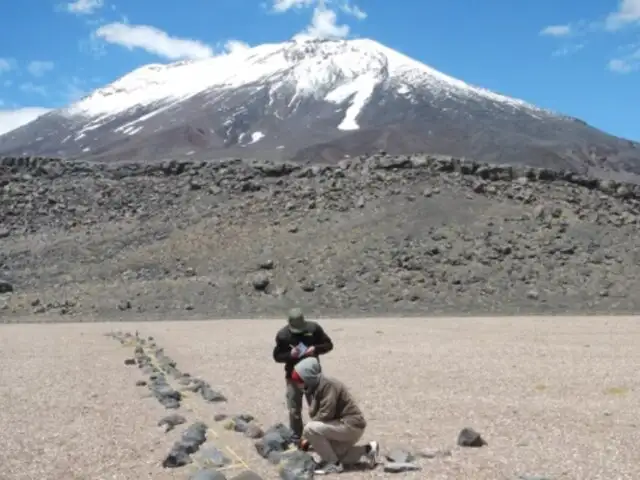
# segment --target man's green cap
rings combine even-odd
[[[294,308],[289,311],[288,316],[288,324],[289,328],[292,332],[297,333],[304,332],[307,326],[307,324],[303,313],[301,309],[297,308]]]

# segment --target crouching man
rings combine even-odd
[[[364,456],[371,469],[376,466],[379,449],[377,441],[362,445],[356,445],[361,438],[367,425],[364,416],[346,386],[338,380],[324,375],[316,358],[308,356],[295,365],[291,380],[301,386],[310,399],[309,415],[311,420],[304,428],[303,437],[320,457],[315,473],[319,475],[342,472],[345,466],[359,464]]]

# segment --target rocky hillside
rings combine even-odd
[[[577,313],[636,311],[640,306],[640,238],[637,234],[640,205],[640,187],[543,169],[477,164],[445,157],[380,155],[345,160],[336,165],[306,165],[251,161],[106,164],[79,163],[33,158],[6,158],[0,161],[0,316],[6,322],[27,315],[35,319],[84,320],[100,317],[129,318],[142,314],[149,318],[224,317],[279,315],[292,305],[302,305],[311,315]]]

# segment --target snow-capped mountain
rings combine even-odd
[[[605,134],[579,121],[457,80],[372,40],[305,40],[260,46],[211,59],[141,67],[66,108],[51,112],[0,137],[0,155],[31,155],[115,161],[122,159],[157,160],[187,156],[192,158],[245,157],[335,160],[342,157],[384,149],[391,153],[433,152],[501,162],[546,165],[583,170],[586,165],[607,170],[618,169],[640,172],[640,145]]]

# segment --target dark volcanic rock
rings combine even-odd
[[[267,459],[274,453],[278,454],[287,450],[292,443],[294,435],[293,431],[288,427],[283,424],[279,423],[267,429],[262,437],[254,443],[254,445],[258,454]]]
[[[14,288],[12,284],[8,281],[0,280],[0,294],[13,292]]]
[[[487,445],[487,442],[482,438],[480,434],[473,429],[467,427],[462,429],[458,436],[457,445],[464,447],[481,447]]]
[[[1,319],[33,314],[33,309],[119,318],[140,314],[161,318],[198,317],[241,317],[281,315],[282,301],[308,304],[318,315],[421,314],[631,313],[640,308],[640,297],[628,294],[640,288],[640,238],[636,234],[640,212],[640,186],[588,178],[574,173],[514,166],[484,165],[452,158],[423,155],[393,156],[379,154],[342,160],[339,165],[310,165],[282,168],[276,163],[244,161],[92,164],[52,160],[3,161],[0,219],[11,235],[0,242],[0,278],[12,279],[0,285],[0,294],[18,285],[26,301],[7,295]],[[184,375],[164,353],[150,348],[165,375],[213,402],[225,400],[205,383]],[[135,357],[145,375],[154,372],[150,361]],[[68,298],[31,305],[33,299],[58,298],[62,288]],[[176,406],[178,399],[163,394],[167,404]],[[187,186],[196,179],[204,188],[193,190]],[[48,237],[46,249],[42,250],[42,236]],[[247,181],[261,188],[245,188]]]
[[[202,422],[195,422],[186,429],[179,440],[174,443],[169,453],[162,462],[163,467],[168,468],[175,468],[184,466],[193,462],[189,454],[195,453],[206,440],[206,432],[208,427]]]
[[[310,480],[314,478],[315,463],[312,456],[308,453],[297,450],[288,452],[281,457],[279,468],[280,478],[283,480]]]
[[[186,418],[181,415],[176,414],[172,414],[164,417],[158,422],[158,426],[164,427],[166,432],[172,430],[175,426],[180,425],[186,423]]]

